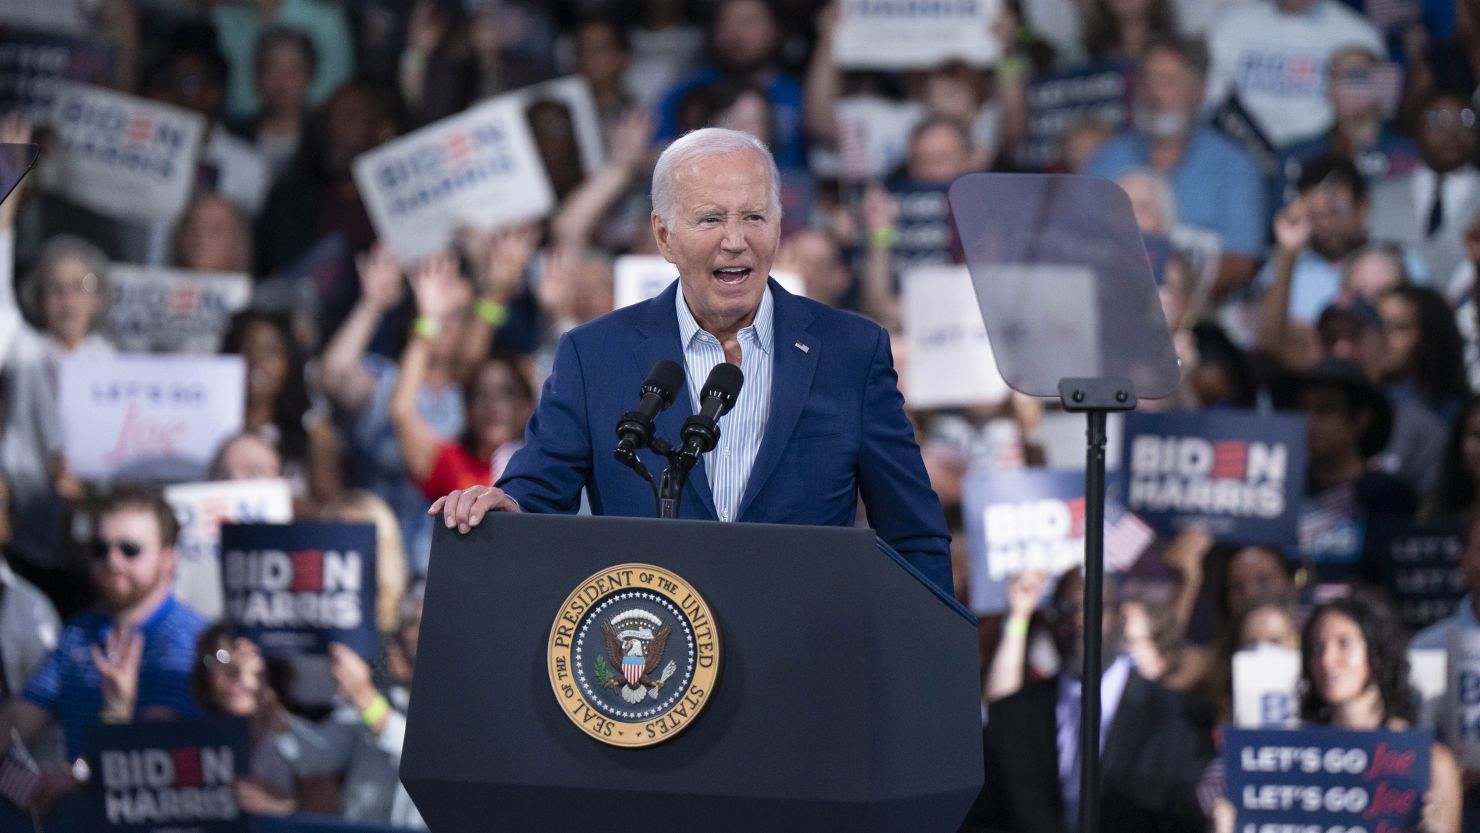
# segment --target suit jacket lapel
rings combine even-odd
[[[814,317],[796,298],[782,288],[774,279],[769,279],[769,285],[773,295],[774,323],[773,327],[771,404],[764,435],[749,477],[737,518],[745,521],[747,511],[776,467],[795,429],[809,393],[823,344],[817,336],[808,331]]]
[[[666,290],[648,302],[645,315],[638,327],[641,334],[634,351],[634,360],[645,375],[659,360],[668,359],[677,362],[687,370],[676,315],[677,283],[676,279]],[[683,504],[697,509],[701,518],[717,519],[712,491],[709,485],[703,457],[690,473],[683,497]],[[658,436],[676,443],[680,441],[680,431],[685,420],[695,412],[686,386],[679,394],[671,406],[659,414],[655,422]],[[656,478],[661,476],[662,464],[651,472]]]

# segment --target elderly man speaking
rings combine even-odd
[[[791,295],[768,276],[780,238],[779,174],[766,145],[744,132],[707,127],[684,135],[664,151],[654,168],[652,227],[660,253],[678,268],[680,278],[654,299],[619,310],[570,331],[560,342],[552,373],[526,432],[526,445],[512,458],[498,484],[453,492],[432,505],[429,514],[442,513],[447,526],[466,531],[491,510],[575,513],[584,486],[594,514],[652,517],[654,504],[649,488],[612,457],[616,419],[632,406],[648,370],[663,358],[681,363],[687,373],[687,391],[656,421],[660,435],[675,438],[685,417],[698,411],[701,383],[720,361],[740,366],[745,380],[731,411],[720,419],[720,443],[700,462],[683,495],[681,517],[707,520],[852,526],[861,494],[869,523],[880,537],[947,593],[951,591],[949,539],[939,498],[932,492],[896,380],[887,332],[865,318]],[[646,460],[661,469],[656,454]]]

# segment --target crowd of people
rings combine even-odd
[[[422,820],[396,778],[432,531],[427,504],[450,491],[496,482],[519,447],[563,333],[614,309],[614,258],[655,254],[649,193],[656,156],[671,139],[704,125],[746,130],[770,146],[780,170],[784,230],[776,264],[808,298],[870,317],[891,331],[901,380],[911,373],[902,289],[914,269],[966,261],[944,192],[958,176],[976,171],[1086,173],[1116,181],[1130,197],[1183,372],[1179,388],[1143,409],[1290,411],[1306,417],[1305,513],[1345,512],[1357,531],[1384,521],[1458,524],[1466,542],[1454,566],[1468,594],[1414,638],[1379,587],[1384,566],[1360,538],[1233,542],[1194,528],[1150,544],[1134,582],[1108,586],[1105,830],[1232,830],[1215,756],[1218,726],[1232,719],[1233,654],[1262,643],[1301,653],[1300,719],[1350,728],[1404,728],[1426,721],[1408,684],[1408,647],[1444,648],[1447,632],[1480,628],[1480,132],[1480,4],[1473,0],[1007,0],[986,31],[1000,57],[982,67],[945,54],[937,66],[889,71],[854,67],[835,58],[846,3],[755,0],[479,0],[109,0],[77,7],[88,23],[69,43],[107,56],[86,81],[199,114],[208,126],[191,197],[177,222],[146,223],[96,212],[48,189],[47,157],[64,151],[23,89],[0,89],[0,143],[39,143],[42,166],[0,205],[0,305],[17,323],[0,371],[0,542],[1,752],[20,738],[45,771],[26,801],[44,811],[78,790],[85,726],[222,713],[250,719],[251,763],[236,787],[241,807],[254,814],[332,813],[357,821],[418,827]],[[327,656],[333,708],[299,703],[288,677],[253,644],[174,597],[176,519],[155,489],[89,481],[68,468],[57,389],[61,361],[130,349],[107,331],[111,268],[125,263],[252,276],[253,302],[194,350],[241,356],[247,370],[242,432],[221,445],[209,469],[213,480],[286,479],[297,519],[351,519],[376,525],[381,656],[372,663],[339,644]],[[377,232],[353,171],[355,158],[493,96],[571,75],[586,85],[599,123],[600,164],[584,161],[565,112],[526,111],[556,205],[547,217],[494,228],[459,227],[450,248],[407,264]],[[1082,578],[1029,571],[1010,579],[1007,610],[981,617],[987,784],[967,829],[1073,831],[1078,799],[1074,758]],[[956,594],[969,605],[969,576],[984,567],[964,532],[963,482],[978,474],[1042,467],[1055,460],[1052,404],[1016,394],[949,408],[909,408],[929,476],[950,521]],[[1426,831],[1480,830],[1480,777],[1439,738],[1422,815]],[[1121,79],[1120,99],[1065,109],[1056,84],[1089,77]],[[0,23],[0,48],[33,35]]]

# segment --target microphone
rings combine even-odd
[[[681,365],[669,360],[660,360],[654,367],[641,387],[641,398],[637,408],[622,415],[616,429],[619,439],[614,455],[620,461],[625,461],[637,450],[652,443],[655,428],[654,417],[672,404],[678,391],[684,387],[685,374]]]
[[[720,362],[710,373],[701,391],[699,413],[688,418],[682,427],[681,436],[683,443],[680,458],[687,468],[697,462],[699,456],[713,449],[721,435],[717,420],[732,409],[743,383],[743,375],[739,367],[727,362]]]

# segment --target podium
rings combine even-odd
[[[592,830],[614,825],[713,831],[955,831],[981,787],[983,774],[977,632],[972,616],[920,576],[867,529],[493,513],[466,536],[438,525],[434,540],[400,777],[434,833]],[[654,745],[626,749],[597,741],[572,722],[553,687],[547,652],[562,605],[590,576],[627,563],[649,564],[682,577],[703,598],[717,623],[720,641],[718,676],[706,706],[681,731]]]

